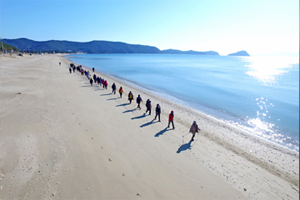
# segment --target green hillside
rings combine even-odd
[[[17,48],[12,45],[7,44],[0,42],[0,51],[3,51],[3,49],[7,51],[12,51],[10,50],[19,51]]]

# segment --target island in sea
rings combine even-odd
[[[239,51],[235,53],[228,54],[228,56],[250,56],[244,49],[243,51]]]

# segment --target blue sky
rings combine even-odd
[[[95,40],[120,41],[132,44],[139,44],[155,46],[161,50],[170,49],[205,51],[213,50],[218,52],[222,55],[242,50],[246,50],[250,55],[264,55],[269,54],[278,55],[282,53],[294,53],[299,54],[299,0],[293,0],[0,0],[0,37],[10,39],[25,37],[36,41],[57,40],[63,40],[85,42]]]

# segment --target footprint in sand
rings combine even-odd
[[[5,175],[4,174],[0,174],[0,181],[4,179]]]

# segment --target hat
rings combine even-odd
[[[195,123],[196,123],[196,121],[192,122]]]

